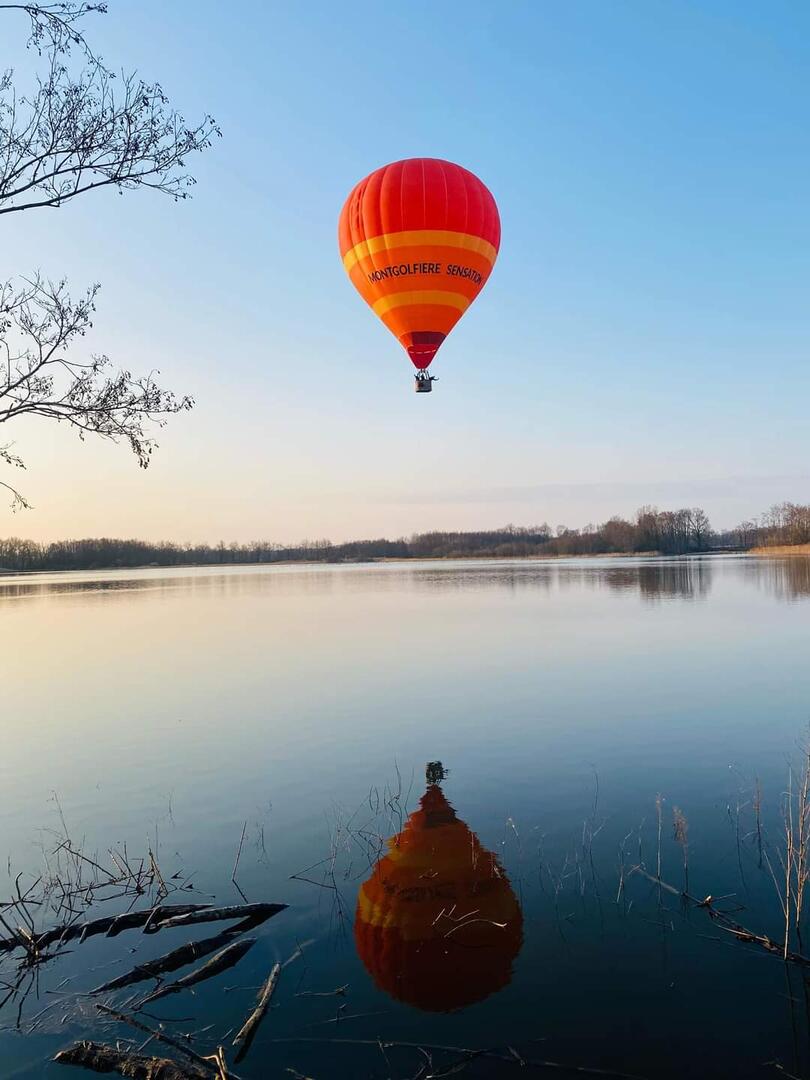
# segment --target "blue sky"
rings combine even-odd
[[[578,525],[647,503],[704,505],[717,526],[730,525],[780,499],[810,500],[807,454],[810,324],[810,7],[802,3],[574,0],[570,3],[209,3],[110,0],[110,14],[87,24],[87,34],[109,62],[157,79],[187,117],[213,112],[225,137],[191,166],[199,181],[192,201],[178,205],[154,193],[100,193],[58,210],[6,216],[0,237],[3,274],[35,270],[104,285],[90,348],[134,369],[160,367],[166,384],[196,395],[199,407],[167,428],[152,469],[141,473],[123,448],[77,443],[65,432],[33,424],[17,429],[17,447],[30,466],[23,486],[36,508],[21,518],[0,509],[0,531],[42,537],[101,533],[178,539],[342,537],[544,521]],[[433,369],[440,379],[431,397],[413,395],[409,360],[348,284],[337,256],[336,221],[344,198],[357,179],[389,160],[419,155],[449,158],[475,171],[493,191],[502,214],[503,242],[492,280],[442,348]],[[25,28],[4,15],[3,56],[25,82],[36,58],[24,50]]]

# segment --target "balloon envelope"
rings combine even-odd
[[[377,985],[395,998],[427,1011],[449,1012],[481,1000],[507,985],[511,978],[513,961],[522,945],[522,913],[510,884],[494,853],[486,851],[466,824],[459,820],[438,785],[431,785],[401,832],[388,841],[388,850],[360,889],[355,921],[355,939],[360,957]]]
[[[500,245],[500,221],[496,203],[488,188],[471,172],[451,162],[429,158],[415,158],[392,163],[374,171],[355,186],[344,205],[339,222],[339,247],[345,268],[357,290],[404,347],[417,369],[427,369],[441,344],[487,282]]]

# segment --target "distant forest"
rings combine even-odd
[[[264,541],[243,544],[219,542],[216,546],[105,538],[59,541],[44,544],[17,538],[0,539],[0,571],[90,570],[103,568],[268,563],[295,561],[357,562],[381,559],[560,556],[647,553],[675,555],[724,550],[745,550],[759,546],[810,544],[810,506],[785,503],[772,507],[765,515],[721,534],[714,531],[704,510],[695,507],[663,512],[649,506],[640,508],[631,521],[615,516],[600,525],[589,525],[581,529],[543,525],[523,527],[509,525],[495,530],[468,532],[429,532],[398,539],[361,540],[338,544],[323,540],[287,545]]]

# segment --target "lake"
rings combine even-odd
[[[785,924],[778,893],[785,844],[782,805],[792,761],[797,792],[810,717],[810,560],[715,556],[686,558],[436,562],[115,571],[0,577],[0,902],[29,887],[64,839],[106,868],[110,847],[135,859],[151,851],[173,890],[167,902],[280,902],[290,906],[255,930],[256,943],[231,971],[149,1006],[147,1024],[198,1033],[192,1045],[205,1055],[242,1023],[274,961],[284,964],[272,1007],[238,1073],[240,1077],[428,1077],[462,1064],[467,1076],[589,1075],[560,1069],[526,1069],[521,1058],[650,1078],[808,1076],[807,971],[730,932],[729,921],[781,943]],[[149,935],[131,931],[67,945],[0,1007],[0,1076],[21,1078],[73,1075],[48,1059],[76,1039],[132,1037],[126,1026],[102,1026],[83,992],[191,939],[188,928]],[[689,895],[714,898],[723,918],[680,899],[686,854]],[[0,953],[0,1003],[17,978],[13,959]],[[132,906],[131,897],[95,904],[88,918]],[[102,1000],[131,1007],[132,987]],[[429,1047],[491,1049],[495,1057]]]

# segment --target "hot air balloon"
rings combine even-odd
[[[355,941],[361,959],[377,985],[393,997],[425,1011],[450,1012],[478,1002],[510,983],[513,962],[522,944],[522,912],[508,879],[494,854],[485,850],[469,827],[457,818],[438,782],[430,782],[417,810],[409,817],[402,832],[388,840],[388,850],[360,888],[355,920]]]
[[[500,218],[492,193],[475,175],[459,165],[439,159],[413,157],[381,167],[359,182],[349,194],[339,218],[339,248],[345,269],[358,292],[402,344],[417,370],[416,392],[430,392],[433,379],[427,371],[439,347],[486,283],[497,257],[500,240]]]

